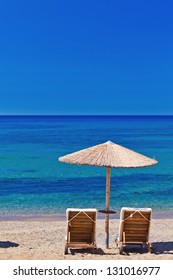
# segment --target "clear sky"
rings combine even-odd
[[[0,2],[0,114],[115,114],[173,114],[173,0],[168,0],[69,0],[31,0],[27,1],[21,0],[6,0]]]

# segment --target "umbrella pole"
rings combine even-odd
[[[110,167],[107,167],[106,172],[106,211],[109,211],[110,203]],[[109,248],[109,213],[106,213],[105,225],[106,239],[106,248]]]

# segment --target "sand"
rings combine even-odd
[[[66,232],[66,221],[58,221],[46,219],[40,220],[30,220],[20,221],[0,221],[0,260],[7,260],[62,260],[66,259],[73,260],[91,259],[98,260],[102,259],[107,260],[123,259],[132,260],[162,260],[173,259],[173,219],[153,219],[151,224],[150,241],[152,242],[153,252],[151,253],[147,252],[147,248],[142,249],[138,246],[131,248],[126,248],[124,255],[119,255],[119,253],[115,246],[114,240],[118,232],[119,220],[110,220],[110,249],[105,249],[105,243],[104,220],[97,220],[97,249],[94,254],[88,250],[72,250],[68,255],[64,255],[64,239]]]

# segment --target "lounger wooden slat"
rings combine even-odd
[[[67,254],[69,248],[73,248],[82,249],[90,248],[95,249],[96,247],[96,226],[97,210],[95,209],[78,209],[70,208],[66,210],[67,224],[67,235],[65,245],[65,254]]]
[[[123,250],[123,246],[125,245],[132,244],[147,245],[149,250],[151,250],[151,244],[149,241],[149,235],[151,216],[152,212],[151,208],[125,208],[125,207],[121,209],[120,218],[119,236],[116,240],[116,244],[119,248],[120,252],[124,251]]]

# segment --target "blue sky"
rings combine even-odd
[[[47,1],[33,0],[28,1],[18,0],[7,0],[0,3],[0,114],[127,114],[173,114],[173,19],[172,15],[173,7],[173,1],[145,0],[126,0],[122,1],[110,0],[51,0]]]

